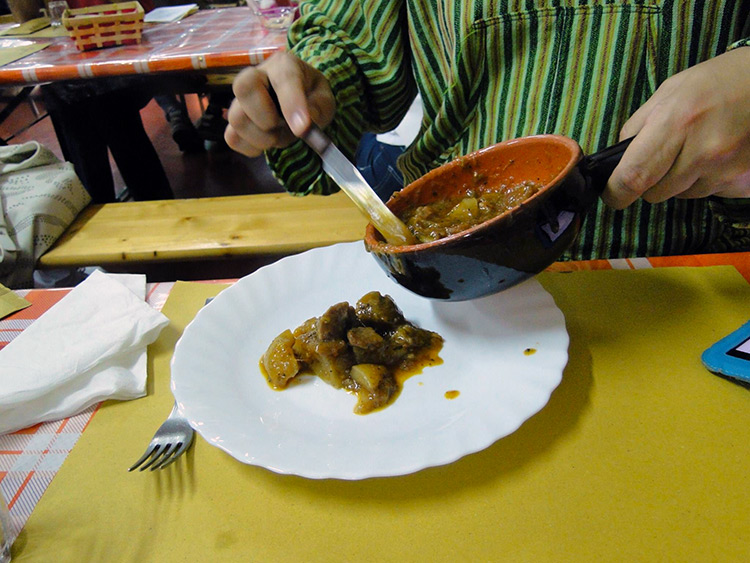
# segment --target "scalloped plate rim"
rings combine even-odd
[[[244,463],[264,467],[274,472],[316,479],[331,478],[349,480],[405,475],[430,467],[452,463],[464,456],[482,450],[518,429],[526,420],[542,409],[562,378],[569,340],[563,315],[552,298],[534,278],[504,292],[478,300],[452,303],[430,301],[411,293],[389,279],[359,242],[338,244],[283,258],[238,280],[200,310],[179,338],[172,359],[172,390],[183,414],[206,441]],[[362,417],[351,412],[356,399],[315,379],[283,392],[270,390],[256,365],[260,355],[273,337],[285,328],[294,328],[310,316],[320,315],[326,307],[343,300],[355,301],[369,288],[391,295],[409,320],[444,336],[443,365],[430,367],[407,381],[402,393],[390,407]],[[318,271],[322,266],[332,266],[331,271],[308,282],[301,293],[291,283],[296,277]],[[221,382],[234,384],[237,389],[227,394],[225,387],[208,384],[203,374],[208,371]],[[270,308],[281,309],[280,318],[265,316],[260,324],[249,313],[267,313]],[[518,371],[508,375],[500,370],[482,378],[475,376],[499,365]],[[449,402],[444,394],[458,380],[459,397]],[[434,432],[422,432],[425,417],[431,416]],[[285,428],[297,422],[313,434],[302,439],[300,427]],[[346,441],[354,437],[365,439],[363,449]],[[525,356],[521,347],[532,348],[539,345],[536,355]],[[314,458],[320,447],[330,455],[324,460]],[[404,445],[403,427],[411,429]],[[243,374],[221,374],[221,368]],[[470,358],[460,355],[469,351],[479,358]],[[487,399],[494,396],[504,409]]]

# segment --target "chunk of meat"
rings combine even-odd
[[[433,363],[443,339],[435,333],[421,329],[408,322],[391,298],[375,291],[362,296],[354,308],[344,301],[329,307],[323,315],[308,319],[293,331],[286,330],[274,340],[262,358],[261,365],[269,383],[275,389],[284,389],[293,378],[300,374],[314,374],[333,387],[342,388],[357,395],[358,401],[354,411],[359,414],[364,414],[387,405],[397,396],[404,377],[417,372],[428,362]]]
[[[347,331],[352,324],[354,317],[354,309],[346,302],[342,302],[330,307],[325,313],[318,318],[317,329],[317,333],[320,340],[340,340],[344,339]]]
[[[354,327],[349,330],[347,334],[347,339],[352,349],[356,363],[380,363],[386,343],[385,339],[376,331],[371,327]]]
[[[421,329],[411,324],[402,324],[395,329],[389,336],[384,354],[384,363],[393,366],[400,364],[413,358],[415,353],[420,350],[431,345],[433,336],[435,333]]]
[[[374,291],[366,294],[357,302],[355,309],[356,316],[363,325],[372,327],[379,331],[384,331],[406,322],[402,312],[395,303],[389,296],[384,296],[378,292]]]

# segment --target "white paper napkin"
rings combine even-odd
[[[145,396],[147,375],[146,348],[169,322],[165,316],[145,303],[145,275],[115,275],[96,271],[0,351],[0,434],[20,429],[42,421],[55,420],[73,415],[104,399],[127,400]]]

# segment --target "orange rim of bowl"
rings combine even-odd
[[[433,241],[407,245],[391,245],[386,242],[371,223],[366,226],[365,241],[367,247],[391,254],[404,253],[427,249],[448,244],[466,237],[483,228],[511,214],[516,213],[523,207],[560,183],[573,169],[579,163],[583,156],[582,149],[574,139],[565,136],[552,134],[543,134],[522,137],[501,142],[479,149],[461,157],[452,160],[430,171],[402,189],[406,190],[417,183],[429,182],[431,178],[442,173],[446,168],[454,166],[461,159],[476,157],[486,152],[498,150],[504,147],[522,144],[537,143],[544,141],[551,141],[568,147],[571,152],[571,157],[559,173],[539,190],[518,205],[484,221],[461,231]]]

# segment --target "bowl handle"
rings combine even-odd
[[[597,194],[602,194],[608,180],[634,137],[630,137],[598,152],[584,157],[583,160],[581,170],[591,188],[595,190]]]

